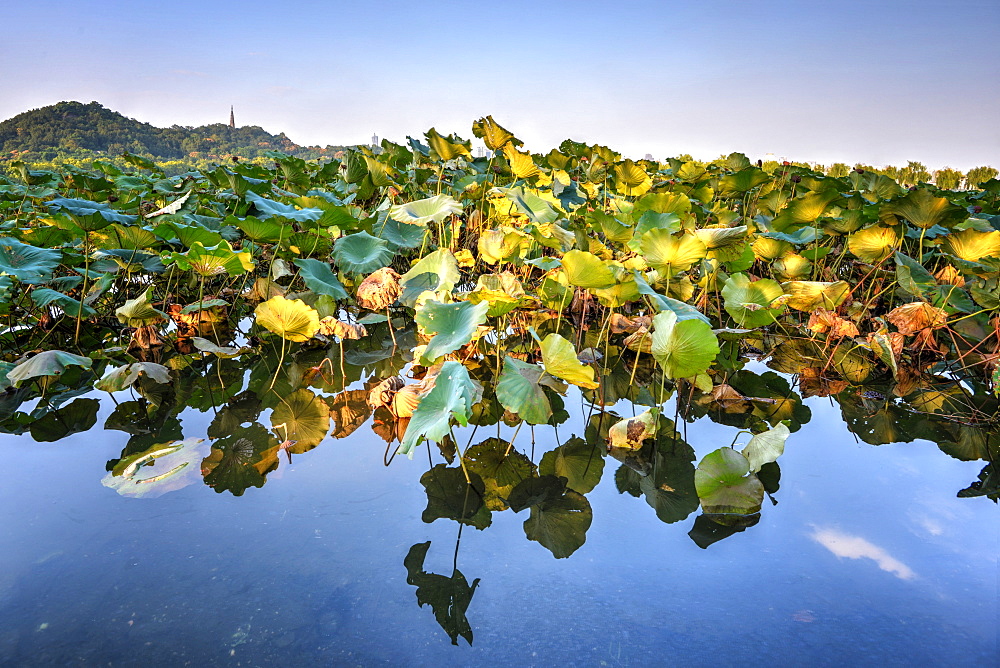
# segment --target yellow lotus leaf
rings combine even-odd
[[[776,277],[780,279],[789,280],[801,279],[808,276],[812,269],[812,263],[800,254],[796,253],[790,253],[776,260],[772,264],[772,268]]]
[[[860,230],[848,236],[848,247],[851,253],[864,262],[874,263],[884,259],[893,253],[899,241],[898,233],[892,228],[878,225]]]
[[[807,281],[789,281],[781,284],[782,290],[790,296],[785,302],[789,307],[801,311],[810,312],[818,308],[833,310],[842,303],[850,292],[850,286],[846,281],[829,282]]]
[[[255,310],[256,322],[273,333],[278,335],[289,341],[298,342],[306,341],[314,336],[320,328],[318,312],[298,299],[289,300],[280,295],[258,305]]]
[[[978,263],[984,257],[1000,257],[1000,231],[983,232],[972,229],[967,229],[960,232],[951,233],[944,238],[943,248],[949,253],[961,259]]]

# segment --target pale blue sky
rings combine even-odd
[[[149,1],[35,0],[6,7],[4,36],[0,43],[0,119],[62,100],[97,101],[128,116],[157,125],[224,123],[233,103],[238,124],[258,125],[304,144],[366,143],[373,133],[397,140],[432,127],[471,138],[471,121],[488,113],[522,138],[533,151],[546,151],[566,138],[605,144],[630,156],[692,154],[706,159],[736,150],[758,158],[767,152],[797,160],[881,164],[920,160],[932,167],[1000,164],[1000,7],[998,0],[823,2],[711,0],[676,2],[371,2]]]

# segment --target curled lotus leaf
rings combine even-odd
[[[461,214],[463,210],[462,205],[451,196],[442,194],[393,206],[389,211],[390,218],[399,222],[415,225],[424,226],[431,222],[439,223],[450,216]]]
[[[947,321],[947,312],[926,302],[912,302],[893,309],[886,317],[888,321],[895,325],[900,334],[907,335],[913,335],[925,329],[943,327]]]
[[[362,281],[357,289],[356,298],[359,305],[366,309],[382,311],[395,303],[402,291],[400,283],[401,276],[390,267],[384,267],[374,272]]]
[[[518,147],[523,145],[523,142],[516,138],[512,133],[501,126],[490,115],[475,121],[472,126],[474,136],[483,140],[489,150],[494,151],[504,148],[505,145],[510,144]]]
[[[308,340],[316,334],[320,326],[318,312],[301,300],[296,299],[290,300],[278,295],[258,305],[255,310],[256,323],[289,341],[300,342]]]
[[[600,385],[594,379],[595,375],[593,368],[580,362],[573,344],[559,334],[549,333],[541,343],[541,348],[543,359],[543,365],[546,372],[562,380],[586,389],[597,389]]]

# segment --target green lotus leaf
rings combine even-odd
[[[115,314],[120,323],[129,327],[143,327],[168,320],[167,315],[152,306],[150,301],[153,288],[149,287],[144,293],[132,300],[128,300],[120,307],[115,310]]]
[[[116,249],[137,250],[151,248],[159,242],[155,233],[143,227],[133,226],[125,226],[116,223],[103,230],[92,235],[95,246],[106,249]]]
[[[696,235],[686,234],[678,238],[674,236],[666,229],[654,229],[642,234],[640,245],[643,254],[648,264],[668,278],[687,270],[707,255],[707,250],[703,241]]]
[[[288,300],[282,296],[278,295],[258,305],[255,310],[255,316],[257,324],[289,341],[298,342],[306,341],[314,336],[319,328],[319,317],[317,311],[298,299]]]
[[[340,270],[351,274],[366,274],[387,265],[394,255],[388,247],[388,242],[362,231],[342,237],[336,241],[333,253],[333,258]]]
[[[176,239],[186,248],[190,248],[196,243],[206,248],[214,247],[223,242],[223,235],[198,225],[186,225],[171,221],[166,221],[156,226],[153,230],[157,236],[167,240]]]
[[[62,251],[55,249],[45,249],[21,243],[15,239],[7,237],[0,237],[0,274],[7,274],[16,278],[23,283],[34,284],[44,283],[51,278],[54,270],[58,267],[62,260]]]
[[[35,378],[61,375],[68,366],[78,366],[89,370],[93,363],[91,359],[60,350],[46,350],[18,364],[6,374],[7,379],[14,387],[18,387],[21,382]]]
[[[518,139],[510,132],[498,124],[490,115],[475,121],[472,126],[474,136],[483,140],[489,150],[494,151],[500,150],[508,143],[520,147],[524,143]]]
[[[462,205],[449,195],[443,194],[394,206],[389,209],[389,217],[399,222],[414,225],[425,226],[431,222],[439,223],[453,215],[460,215],[463,210]]]
[[[740,257],[744,252],[747,246],[745,241],[747,229],[746,225],[727,228],[703,228],[695,230],[694,234],[703,242],[707,250],[707,257],[717,259],[721,262],[730,262]]]
[[[471,158],[471,142],[468,140],[463,140],[455,135],[442,136],[433,128],[423,134],[427,140],[431,150],[431,157],[443,161],[448,161],[460,157],[466,157]]]
[[[130,386],[143,374],[157,383],[166,384],[170,383],[170,370],[165,366],[149,362],[136,362],[116,369],[94,383],[94,387],[99,390],[109,392],[121,391]]]
[[[485,303],[474,304],[468,301],[447,304],[432,300],[428,300],[418,307],[415,314],[415,321],[426,332],[434,335],[427,344],[419,363],[425,366],[430,366],[440,357],[456,350],[470,342],[478,327],[486,322],[489,305]]]
[[[595,389],[599,387],[599,383],[594,380],[595,375],[593,368],[580,362],[575,349],[572,343],[558,334],[550,332],[541,343],[541,348],[543,359],[543,365],[547,373],[562,380],[586,389]]]
[[[877,263],[892,255],[899,243],[899,237],[895,229],[879,225],[875,225],[850,234],[848,238],[848,247],[851,253],[864,262]]]
[[[539,175],[540,171],[538,167],[534,162],[530,153],[518,151],[513,145],[507,144],[503,149],[503,153],[514,176],[518,179],[529,179]]]
[[[726,175],[719,180],[719,195],[723,197],[733,197],[742,195],[756,187],[769,181],[771,177],[762,170],[756,167],[749,167],[732,174]]]
[[[652,180],[649,175],[641,166],[630,159],[614,164],[613,169],[615,179],[616,189],[620,194],[631,197],[645,194],[652,185]]]
[[[593,513],[589,501],[582,495],[570,489],[557,499],[547,500],[531,507],[530,516],[523,524],[527,539],[538,542],[552,553],[555,558],[567,558],[583,545],[586,539],[586,533],[592,523]]]
[[[284,397],[271,413],[272,431],[283,441],[295,441],[294,452],[303,452],[316,446],[325,438],[330,428],[330,406],[310,390],[302,388]]]
[[[773,428],[753,436],[742,451],[743,456],[749,461],[750,472],[755,473],[759,472],[762,466],[768,463],[776,461],[784,451],[785,443],[790,434],[790,429],[784,424],[780,423]]]
[[[463,426],[467,426],[473,405],[476,401],[477,391],[465,367],[457,361],[446,361],[442,367],[437,377],[433,388],[420,401],[412,416],[398,450],[399,454],[408,455],[412,460],[412,454],[417,444],[424,439],[439,442],[450,432],[452,417]]]
[[[425,291],[450,293],[460,279],[460,274],[456,257],[450,250],[442,248],[425,256],[400,278],[400,284],[403,290],[399,300],[403,304],[412,308],[415,304],[417,297]]]
[[[506,355],[503,369],[496,387],[497,400],[509,411],[516,414],[528,424],[542,424],[547,423],[552,414],[551,404],[542,387],[543,383],[547,384],[543,379],[544,369],[534,364],[529,364]]]
[[[49,209],[55,211],[63,211],[69,214],[73,221],[81,230],[88,232],[102,229],[113,223],[130,224],[136,222],[137,216],[120,213],[111,208],[109,204],[102,202],[97,202],[81,199],[72,199],[57,197],[46,203]]]
[[[63,310],[66,315],[74,318],[78,317],[86,319],[96,315],[96,311],[85,303],[81,303],[80,300],[76,299],[58,291],[47,288],[34,288],[31,293],[31,298],[38,306],[43,307],[54,305]]]
[[[654,316],[652,321],[651,352],[669,379],[686,378],[705,372],[711,365],[719,351],[718,340],[710,325],[699,319],[680,320],[673,311],[664,311]]]
[[[763,485],[756,476],[750,473],[751,464],[744,455],[727,446],[711,452],[702,459],[695,472],[695,486],[704,512],[714,514],[729,514],[750,515],[760,510],[764,494]]]
[[[250,487],[262,487],[266,480],[264,475],[278,465],[276,455],[279,443],[262,425],[255,423],[247,427],[241,427],[232,433],[212,444],[211,452],[202,460],[200,467],[205,483],[219,494],[227,490],[235,496],[240,496]]]
[[[608,288],[614,286],[616,282],[615,277],[607,263],[591,253],[574,249],[566,253],[562,259],[562,268],[570,285],[585,288]]]
[[[275,220],[266,219],[262,220],[252,216],[248,216],[244,219],[239,219],[232,216],[226,218],[226,224],[234,226],[241,230],[246,237],[257,243],[276,243],[291,231]]]
[[[560,213],[548,202],[532,192],[522,187],[514,187],[503,190],[504,195],[513,202],[516,208],[532,222],[537,223],[549,223],[560,219]]]
[[[243,196],[249,202],[253,204],[261,219],[276,217],[283,218],[301,223],[306,223],[318,220],[322,217],[323,211],[319,208],[308,208],[298,209],[294,205],[282,203],[259,196],[251,190],[247,190]]]
[[[968,218],[969,214],[965,209],[950,202],[946,197],[935,197],[926,187],[910,192],[900,198],[884,204],[880,208],[880,218],[891,223],[896,223],[900,219],[904,219],[918,228],[927,229],[937,225],[950,229],[957,223]]]
[[[595,289],[591,291],[601,305],[610,308],[619,308],[631,302],[639,300],[641,297],[636,281],[629,275],[627,278],[610,288],[600,289]]]
[[[349,296],[343,286],[331,270],[328,264],[319,260],[298,258],[292,261],[299,269],[299,275],[303,280],[308,288],[319,295],[325,295],[339,300],[345,299]]]
[[[226,273],[232,276],[238,276],[252,270],[254,266],[251,255],[248,251],[234,251],[228,242],[224,241],[212,248],[206,248],[200,243],[194,242],[187,252],[182,254],[175,252],[168,255],[163,259],[176,263],[181,269],[190,270],[204,277],[211,277]]]
[[[850,293],[850,286],[846,281],[828,282],[804,281],[790,281],[781,284],[781,288],[784,293],[790,295],[786,302],[789,307],[800,311],[811,312],[818,308],[832,310],[840,306]]]
[[[773,301],[784,294],[780,285],[774,280],[766,279],[751,282],[747,274],[739,273],[731,276],[722,290],[726,310],[741,327],[761,327],[775,322],[777,315],[782,311],[783,306],[770,307]]]

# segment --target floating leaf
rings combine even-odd
[[[751,472],[756,473],[760,471],[762,466],[768,463],[773,462],[784,452],[785,443],[790,433],[786,425],[780,423],[776,426],[764,432],[754,435],[742,451],[749,463]]]
[[[330,410],[326,402],[312,392],[302,388],[283,398],[271,413],[272,431],[283,441],[296,441],[295,451],[303,452],[316,446],[325,438],[330,428]]]
[[[751,465],[745,456],[729,447],[725,447],[714,451],[703,458],[695,472],[695,486],[704,512],[709,513],[750,515],[760,510],[764,494],[763,486],[757,477],[750,473]]]

